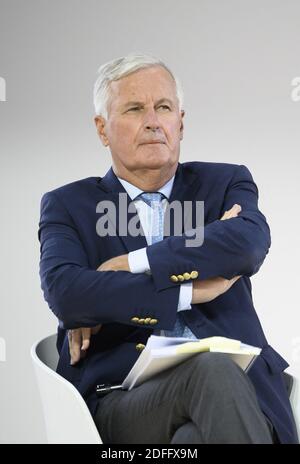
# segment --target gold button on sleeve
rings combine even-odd
[[[184,280],[190,280],[191,276],[190,277],[190,273],[186,272],[183,274]]]
[[[178,281],[183,282],[185,280],[183,276],[184,275],[177,275]]]
[[[132,316],[131,321],[136,323],[139,322],[139,318],[137,317],[133,317]]]
[[[151,325],[154,325],[158,323],[158,320],[156,319],[151,319],[150,322]]]
[[[197,278],[199,274],[198,275],[198,271],[195,271],[195,270],[191,272],[190,275],[192,279],[196,279]]]
[[[171,281],[176,283],[177,281],[178,283],[178,279],[176,275],[171,275],[170,278]]]

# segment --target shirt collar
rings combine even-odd
[[[118,179],[123,186],[127,193],[131,199],[131,200],[135,200],[137,196],[144,192],[140,189],[134,185],[125,180],[118,177]],[[161,192],[165,197],[169,199],[172,189],[174,181],[175,175],[171,178],[171,179],[158,190],[158,192]]]

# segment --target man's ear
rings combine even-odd
[[[109,144],[108,137],[107,139],[105,128],[106,123],[106,119],[104,117],[97,115],[96,117],[95,115],[94,121],[96,126],[97,132],[104,146],[108,146]]]
[[[183,110],[181,110],[181,118],[180,133],[180,140],[184,139],[183,138],[183,132],[184,128],[183,119],[185,115],[185,111]]]

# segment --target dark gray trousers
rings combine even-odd
[[[97,410],[94,419],[103,443],[116,444],[193,444],[236,443],[270,444],[277,440],[271,423],[261,411],[253,384],[245,373],[226,354],[216,353],[201,353],[192,357],[180,364],[162,372],[130,391],[116,390],[99,399]]]

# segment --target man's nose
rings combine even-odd
[[[160,129],[161,126],[155,110],[153,109],[149,110],[148,110],[145,116],[144,126],[146,130],[150,130],[155,131],[159,129]]]

